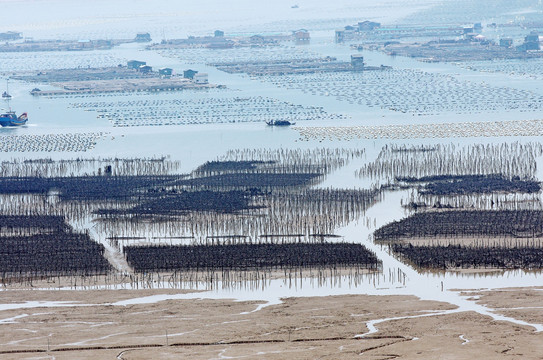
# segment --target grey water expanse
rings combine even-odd
[[[306,45],[282,44],[274,48],[146,50],[146,43],[127,43],[109,50],[0,53],[0,91],[12,74],[28,74],[55,69],[117,66],[133,59],[145,61],[154,68],[170,67],[178,74],[189,68],[209,73],[209,83],[225,85],[225,89],[185,90],[177,92],[94,94],[41,97],[29,95],[33,88],[49,89],[55,86],[9,79],[10,107],[17,112],[28,112],[30,121],[23,128],[0,128],[0,160],[43,158],[62,159],[110,157],[167,157],[180,163],[180,172],[187,172],[234,149],[297,149],[334,148],[365,149],[365,158],[331,174],[318,186],[337,188],[370,188],[377,180],[356,178],[355,172],[359,167],[376,159],[383,146],[393,144],[412,145],[454,144],[459,147],[472,144],[539,143],[543,130],[538,128],[520,138],[509,133],[488,137],[465,128],[465,136],[429,138],[314,138],[304,139],[296,128],[267,127],[264,121],[272,117],[288,116],[301,128],[334,128],[363,126],[424,125],[435,128],[445,124],[541,120],[543,115],[542,59],[431,63],[409,58],[390,56],[374,49],[354,50],[348,45],[334,43],[334,31],[363,20],[377,21],[389,25],[470,25],[481,22],[489,39],[516,35],[519,42],[525,34],[517,28],[503,34],[487,27],[492,23],[504,24],[525,21],[543,24],[543,5],[537,0],[500,1],[392,0],[286,1],[136,1],[0,0],[0,32],[20,31],[26,39],[114,39],[133,38],[137,32],[149,32],[154,42],[169,39],[211,35],[219,28],[227,35],[281,34],[304,28],[311,32],[311,43]],[[340,294],[413,294],[424,299],[443,300],[487,314],[489,309],[471,305],[449,289],[494,288],[543,285],[539,272],[507,271],[482,275],[451,273],[421,273],[396,259],[372,241],[371,234],[376,227],[407,216],[410,212],[401,206],[409,201],[409,192],[390,191],[358,220],[336,230],[346,241],[361,243],[373,250],[383,262],[383,275],[400,270],[405,277],[355,285],[330,283],[313,286],[309,280],[300,279],[298,285],[286,286],[279,280],[271,281],[265,289],[223,289],[219,286],[202,296],[245,299],[263,299],[276,304],[280,297]],[[251,76],[221,72],[209,63],[235,61],[293,59],[332,56],[348,62],[352,54],[362,54],[367,65],[392,67],[386,72],[341,73]],[[48,148],[36,143],[44,137],[54,145]],[[90,137],[93,146],[77,145]],[[221,109],[236,105],[228,112]],[[532,324],[539,331],[543,325]],[[536,175],[543,180],[540,169]],[[0,107],[9,106],[3,100]]]

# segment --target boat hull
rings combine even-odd
[[[0,114],[0,126],[3,127],[12,127],[21,126],[26,124],[28,120],[28,117],[26,113],[24,113],[18,117],[15,114],[11,112],[10,113]]]
[[[295,123],[285,120],[275,120],[271,121],[267,121],[266,124],[270,126],[286,126],[295,125]]]

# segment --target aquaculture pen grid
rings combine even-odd
[[[188,175],[174,174],[178,164],[164,158],[148,159],[81,159],[59,162],[48,159],[25,161],[15,160],[2,163],[5,176],[0,178],[2,196],[12,202],[9,206],[3,205],[2,210],[11,213],[31,214],[37,212],[57,214],[59,219],[68,219],[72,225],[83,229],[93,225],[93,234],[118,252],[143,251],[148,248],[141,244],[156,243],[162,250],[170,242],[169,252],[174,255],[179,242],[193,246],[211,246],[220,249],[215,257],[221,261],[221,267],[256,269],[274,266],[304,267],[349,266],[376,269],[376,261],[365,259],[365,249],[354,259],[353,250],[345,251],[351,245],[324,241],[337,237],[333,235],[335,228],[358,217],[375,201],[378,190],[364,190],[311,189],[311,185],[317,183],[327,174],[364,154],[363,150],[318,149],[310,150],[245,150],[230,151],[223,158],[203,165]],[[290,259],[274,262],[264,256],[258,261],[245,265],[242,259],[229,260],[224,250],[237,246],[248,248],[265,248],[268,257],[275,252],[278,257],[285,248],[298,248],[301,262]],[[344,254],[345,260],[340,260],[334,251]],[[310,258],[303,249],[312,249]],[[150,261],[155,255],[147,254]]]

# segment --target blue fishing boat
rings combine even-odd
[[[5,127],[9,127],[25,125],[26,124],[28,120],[28,116],[26,112],[17,117],[16,113],[10,109],[9,111],[0,114],[0,126]]]

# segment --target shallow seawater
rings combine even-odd
[[[466,144],[541,141],[541,137],[517,137],[389,140],[384,139],[318,140],[303,141],[295,129],[266,126],[256,106],[237,108],[238,116],[229,115],[231,121],[180,125],[145,126],[145,119],[161,111],[160,106],[147,107],[157,102],[195,104],[202,99],[201,111],[208,104],[237,97],[271,99],[301,107],[322,109],[318,117],[305,119],[301,111],[296,126],[337,126],[458,123],[503,120],[526,120],[541,119],[543,114],[543,89],[540,84],[539,65],[533,61],[526,63],[512,61],[488,64],[429,64],[366,50],[362,52],[368,64],[373,66],[386,65],[394,67],[391,72],[360,74],[319,74],[279,77],[254,77],[227,74],[205,64],[236,59],[237,52],[194,48],[189,51],[148,51],[140,44],[126,44],[112,50],[77,53],[0,53],[0,73],[4,78],[15,72],[32,72],[64,67],[113,66],[131,59],[145,60],[155,68],[172,67],[178,74],[190,67],[209,74],[210,83],[226,85],[226,90],[117,94],[77,95],[54,98],[30,96],[29,91],[36,86],[46,90],[51,86],[11,80],[9,84],[13,98],[9,104],[17,113],[28,112],[30,120],[27,126],[15,129],[0,129],[0,143],[7,137],[72,134],[75,139],[81,134],[98,133],[95,145],[86,151],[34,151],[30,145],[22,145],[18,150],[0,153],[0,160],[19,158],[54,158],[168,157],[180,161],[179,172],[188,173],[204,162],[217,159],[229,150],[251,148],[287,149],[348,148],[365,149],[365,155],[326,177],[319,187],[348,188],[371,188],[378,181],[356,177],[354,171],[377,157],[383,146],[391,144],[424,145],[439,143]],[[0,31],[16,30],[35,38],[90,38],[133,37],[136,32],[149,31],[154,39],[184,37],[188,35],[206,35],[219,28],[231,33],[287,32],[304,26],[316,31],[310,45],[299,47],[290,44],[258,53],[258,58],[266,61],[287,57],[332,56],[347,62],[354,51],[347,46],[333,43],[333,30],[366,19],[397,23],[409,15],[408,22],[419,23],[432,13],[446,19],[461,19],[461,12],[443,12],[451,7],[440,2],[419,0],[413,8],[406,8],[404,2],[390,0],[378,3],[367,1],[313,2],[300,0],[298,9],[291,9],[292,1],[281,1],[267,4],[259,13],[245,0],[228,5],[231,16],[223,16],[221,6],[209,11],[202,10],[208,2],[182,7],[177,2],[165,1],[162,9],[152,8],[144,1],[96,2],[77,9],[71,7],[46,19],[35,20],[48,2],[33,2],[36,13],[26,14],[27,1],[13,1],[2,4],[14,15],[0,25]],[[311,277],[271,280],[257,286],[230,286],[199,284],[186,287],[209,290],[203,294],[174,296],[170,298],[206,297],[245,300],[263,300],[273,304],[288,296],[320,296],[346,294],[410,294],[425,299],[449,301],[467,310],[471,305],[450,289],[498,288],[542,285],[540,273],[517,270],[476,274],[420,272],[394,258],[386,248],[372,243],[371,234],[377,227],[410,215],[400,204],[407,202],[410,194],[406,190],[386,193],[357,220],[336,231],[344,241],[360,243],[375,251],[383,263],[383,273],[354,279],[344,276],[318,281]],[[124,102],[135,102],[141,110],[139,126],[118,126],[90,110],[89,104],[101,103],[101,109],[113,109],[122,116]],[[166,296],[146,299],[133,299],[138,303],[160,301]],[[479,16],[482,6],[474,5],[472,20]],[[250,58],[252,53],[242,50],[238,60]],[[281,116],[290,108],[282,107],[275,116]],[[65,5],[72,2],[57,0],[54,4]],[[221,119],[220,110],[216,110],[215,119]],[[0,108],[9,105],[0,99]],[[173,7],[172,11],[162,10],[169,6]]]

